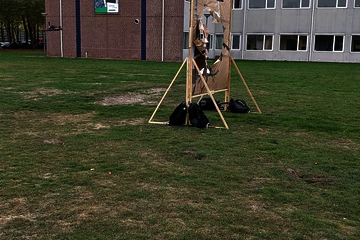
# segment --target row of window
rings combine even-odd
[[[275,0],[248,0],[248,5],[249,9],[274,9],[275,7]],[[326,8],[330,7],[335,8],[346,8],[347,6],[347,1],[349,0],[317,0],[317,7],[322,8]],[[310,0],[282,0],[282,8],[310,8]],[[243,5],[243,0],[233,0],[233,9],[242,9]],[[360,7],[360,0],[354,0],[354,7]],[[187,0],[185,1],[189,1],[191,0]]]
[[[345,37],[342,35],[315,35],[314,51],[336,52],[340,52],[344,51],[344,43]],[[308,51],[308,35],[288,35],[280,35],[280,39],[279,50],[284,51]],[[246,37],[246,50],[269,51],[273,51],[273,41],[274,35],[270,34],[247,34]],[[208,38],[208,46],[210,50],[215,49],[221,50],[223,46],[223,34],[218,34],[212,35],[210,34]],[[360,35],[352,35],[351,40],[351,52],[360,52]],[[232,34],[232,50],[241,50],[241,34]],[[185,31],[184,36],[184,49],[188,49],[189,33]],[[215,35],[215,41],[213,40]]]

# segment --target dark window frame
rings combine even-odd
[[[282,51],[297,51],[302,52],[307,51],[308,47],[308,35],[304,34],[280,34],[279,39],[279,50]],[[302,39],[300,39],[305,37],[306,38],[305,40],[305,44],[300,44],[302,43]],[[296,42],[287,41],[286,40],[294,40],[295,38]],[[283,49],[285,48],[293,48],[291,49]],[[287,39],[283,39],[287,37],[289,38]],[[285,43],[282,41],[286,41],[286,42]],[[292,39],[290,38],[293,37]]]
[[[276,0],[248,0],[248,9],[275,9],[276,7]],[[254,6],[254,1],[264,1],[264,6]],[[250,2],[253,1],[253,3]],[[270,5],[273,4],[272,6]]]
[[[282,0],[282,8],[285,9],[309,9],[311,5],[311,0],[293,0],[293,2],[298,2],[298,6],[291,5],[290,2],[287,3],[287,5],[285,5],[285,1],[292,1],[290,0]],[[304,4],[307,4],[305,7]]]
[[[274,35],[272,34],[247,34],[246,37],[246,51],[273,51],[274,47]],[[271,39],[271,48],[268,48],[267,45],[268,44],[267,40],[268,40]],[[254,40],[257,42],[251,42],[248,40]],[[259,43],[261,43],[261,46],[259,46]],[[253,38],[254,39],[249,39],[249,38]]]
[[[348,0],[322,0],[318,0],[317,4],[317,8],[347,8],[348,4]],[[346,4],[344,5],[339,6],[339,2],[344,3]],[[333,3],[334,1],[334,4],[331,4]],[[331,1],[331,3],[329,2]]]
[[[344,44],[345,36],[343,35],[322,35],[318,34],[320,35],[315,35],[314,46],[314,52],[344,52]],[[341,41],[339,41],[339,38],[341,38]],[[341,50],[339,50],[339,47],[341,47]]]
[[[351,41],[350,52],[353,53],[360,53],[360,34],[358,35],[352,35],[351,37]],[[354,39],[355,38],[357,39]]]
[[[242,34],[238,33],[233,33],[231,36],[231,49],[236,51],[240,51],[242,49],[241,46],[241,40]],[[234,36],[239,37],[239,45],[237,47],[239,48],[234,48],[234,42],[235,44],[234,37]]]

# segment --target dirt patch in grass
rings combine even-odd
[[[297,179],[301,179],[307,183],[310,184],[329,185],[333,185],[333,183],[326,175],[322,174],[303,174],[300,172],[296,170],[286,167],[284,169],[288,174]]]
[[[246,186],[250,189],[255,189],[264,187],[266,184],[273,183],[278,181],[278,179],[274,178],[263,178],[255,177],[257,178],[252,178],[252,179],[247,181],[246,184]]]
[[[163,92],[167,90],[164,88],[151,88],[145,91],[149,94],[159,95]]]
[[[0,213],[1,211],[0,220],[0,229],[4,227],[7,223],[16,219],[22,219],[32,221],[38,216],[35,215],[30,213],[27,208],[27,202],[25,198],[15,198],[11,200],[0,205]]]
[[[199,154],[192,151],[191,151],[186,150],[182,152],[184,153],[182,154],[187,155],[195,159],[200,160],[204,158],[205,157],[207,156],[204,154]]]
[[[134,119],[121,120],[120,123],[115,123],[114,127],[115,126],[119,126],[132,125],[134,126],[144,124],[147,120],[148,119],[140,118],[132,118]]]
[[[95,114],[95,112],[92,112],[84,114],[71,114],[51,113],[47,113],[47,114],[28,111],[26,112],[21,112],[15,113],[15,119],[19,120],[21,122],[25,122],[28,124],[34,125],[49,124],[49,123],[59,125],[63,125],[67,124],[76,123],[89,122],[91,119]]]
[[[178,194],[182,195],[189,194],[190,192],[187,188],[175,187],[158,185],[141,182],[139,183],[137,183],[137,187],[140,188],[155,191],[161,190],[165,190],[166,191],[166,195],[164,196],[172,196],[172,194]]]
[[[303,176],[296,170],[289,168],[285,168],[285,171],[289,174],[293,176],[295,178],[299,178]]]
[[[283,217],[279,215],[270,208],[262,201],[247,197],[242,195],[238,192],[233,192],[234,198],[227,201],[234,203],[241,203],[242,207],[246,213],[244,211],[244,216],[253,217],[261,219],[272,222],[277,223],[280,225],[286,221]],[[236,204],[235,204],[226,209],[227,211],[231,211],[232,209],[237,207]]]
[[[102,100],[96,103],[103,106],[119,105],[123,105],[139,103],[144,101],[146,96],[134,93],[128,93],[128,94],[112,97],[106,97]]]
[[[359,150],[360,148],[360,144],[353,141],[353,140],[345,138],[341,138],[339,139],[327,142],[326,145],[330,146],[331,147],[337,147],[346,149],[355,150]]]
[[[23,135],[36,136],[40,137],[39,141],[48,144],[62,145],[66,143],[60,137],[64,136],[85,133],[91,133],[95,131],[104,130],[108,129],[112,126],[136,125],[140,124],[146,120],[135,119],[117,122],[105,123],[107,122],[92,122],[92,119],[96,112],[92,112],[84,114],[71,114],[51,113],[45,114],[28,111],[24,112],[15,113],[16,125],[17,127],[14,128],[15,136]]]
[[[312,174],[310,175],[304,176],[303,179],[304,179],[306,183],[312,184],[327,185],[331,185],[335,184],[325,175],[321,174]]]
[[[60,125],[64,125],[68,123],[77,123],[81,122],[88,121],[95,115],[95,112],[88,113],[84,114],[70,114],[50,113],[46,114],[33,112],[31,111],[22,111],[24,112],[19,112],[14,114],[15,118],[21,121],[25,121],[29,123],[38,123],[36,124],[52,123]]]
[[[110,126],[102,124],[103,123],[98,123],[94,124],[88,124],[93,127],[93,129],[99,130],[100,129],[106,129],[110,128]]]
[[[266,135],[270,132],[268,131],[270,130],[262,128],[258,128],[257,131],[258,134],[262,135]]]
[[[302,137],[306,138],[313,137],[312,134],[311,134],[307,132],[293,132],[293,136],[294,135],[298,137]]]
[[[20,121],[26,121],[27,124],[32,124],[32,130],[34,126],[38,126],[44,124],[66,125],[67,124],[77,124],[77,129],[84,129],[95,130],[108,129],[112,126],[138,125],[146,123],[147,119],[143,118],[134,118],[121,120],[114,122],[91,122],[93,117],[97,113],[93,112],[82,114],[62,114],[58,113],[42,114],[29,111],[27,112],[23,112],[15,113],[15,118]],[[47,139],[50,141],[52,139]],[[31,133],[32,131],[28,131]]]
[[[129,93],[117,96],[106,97],[102,100],[95,103],[103,106],[120,105],[129,105],[138,103],[142,105],[145,105],[152,104],[156,103],[154,97],[158,97],[166,89],[160,88],[152,88],[144,91],[140,94],[141,93]]]
[[[25,92],[18,92],[27,100],[40,100],[44,97],[49,97],[59,95],[67,94],[70,92],[65,92],[61,90],[52,88],[46,88],[42,87],[44,88],[38,88],[31,90],[33,91]]]
[[[11,87],[0,87],[0,91],[5,91],[12,90],[15,88]]]
[[[270,91],[258,90],[257,93],[259,95],[270,95],[274,93],[268,92]]]
[[[42,141],[44,142],[43,143],[49,144],[60,145],[65,145],[65,142],[62,141],[58,139],[46,139]]]
[[[90,112],[92,113],[80,114],[57,114],[59,113],[53,114],[47,114],[42,118],[39,119],[41,123],[47,123],[49,122],[60,125],[64,125],[68,123],[73,123],[88,122],[95,114],[95,112]]]

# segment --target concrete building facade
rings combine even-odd
[[[231,55],[236,59],[279,60],[302,61],[360,62],[360,0],[233,0],[232,23],[232,42]],[[222,45],[222,27],[214,25],[211,20],[203,18],[202,22],[208,21],[208,26],[211,34],[209,38],[210,45],[209,54],[210,59],[220,54]],[[184,1],[184,37],[188,34],[188,28],[190,1]],[[185,43],[183,51],[183,57],[189,55]]]

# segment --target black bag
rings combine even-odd
[[[171,115],[169,121],[169,125],[172,126],[180,126],[185,124],[186,120],[187,110],[186,103],[184,102],[180,104],[175,108],[175,109]]]
[[[248,113],[250,112],[250,108],[249,108],[244,100],[235,100],[231,99],[228,106],[228,110],[231,112],[236,113]]]
[[[211,98],[205,98],[201,99],[199,103],[199,107],[203,110],[216,110],[216,108],[214,104],[214,103]],[[215,99],[216,104],[220,110],[224,108],[221,107],[221,104],[219,100],[217,99]]]
[[[190,103],[188,111],[189,115],[189,119],[192,126],[199,128],[204,128],[208,126],[209,122],[208,118],[206,116],[202,110],[200,108],[198,104],[194,103]]]

